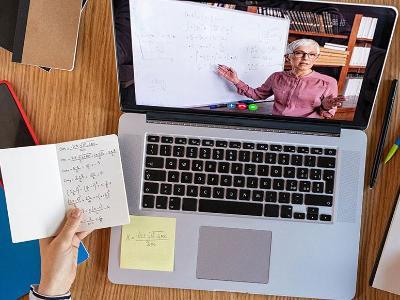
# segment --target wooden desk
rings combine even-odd
[[[35,67],[19,65],[11,63],[11,54],[0,48],[0,78],[11,82],[23,104],[41,143],[45,144],[117,132],[117,126],[120,113],[119,109],[110,8],[109,0],[91,0],[82,19],[75,70],[71,72],[55,71],[47,73]],[[107,278],[108,255],[110,230],[99,230],[85,240],[91,256],[90,260],[79,267],[77,277],[72,289],[74,299],[147,299],[151,300],[160,299],[166,300],[179,299],[204,300],[209,299],[244,300],[279,299],[275,297],[267,297],[234,293],[197,291],[117,285],[111,284]],[[356,299],[400,299],[400,298],[372,288],[368,286],[368,281],[394,200],[395,194],[399,186],[400,155],[397,155],[389,164],[381,169],[375,189],[371,191],[365,187],[357,292]],[[400,76],[399,52],[400,48],[400,31],[397,29],[386,66],[374,113],[368,131],[368,151],[366,173],[368,179],[385,109],[385,103],[391,78]],[[385,153],[400,133],[400,101],[398,101],[390,127]],[[377,0],[362,1],[356,2],[393,5],[400,9],[400,3],[396,0]]]

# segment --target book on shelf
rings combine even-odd
[[[374,36],[378,20],[378,18],[375,18],[363,16],[360,23],[359,29],[357,34],[357,38],[362,39],[370,39],[372,40]]]
[[[352,53],[350,61],[350,66],[352,66],[365,67],[367,64],[371,48],[367,47],[354,47]]]
[[[330,43],[325,43],[324,45],[325,49],[327,49],[339,51],[345,51],[347,50],[347,46],[345,45]]]
[[[342,107],[345,108],[355,108],[357,105],[358,98],[360,93],[363,80],[363,77],[359,76],[348,76],[345,81],[345,83],[342,94],[347,99],[343,103]]]

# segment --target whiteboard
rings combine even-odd
[[[135,87],[136,104],[141,105],[172,107],[194,107],[226,103],[247,98],[237,94],[236,87],[217,74],[217,64],[224,64],[236,70],[239,78],[251,86],[258,87],[274,72],[283,70],[289,27],[289,20],[191,2],[171,0],[130,0]]]

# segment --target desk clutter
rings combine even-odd
[[[12,62],[37,66],[48,72],[51,68],[71,71],[74,67],[75,58],[81,13],[86,6],[87,0],[72,0],[68,1],[56,0],[36,0],[32,1],[28,0],[4,0],[0,11],[0,47],[12,52]]]

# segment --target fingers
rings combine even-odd
[[[67,219],[57,238],[58,239],[65,240],[71,242],[79,227],[82,216],[81,210],[77,208],[75,208],[68,213]]]
[[[92,230],[88,231],[80,232],[76,234],[79,239],[82,240],[94,231],[95,230]]]

